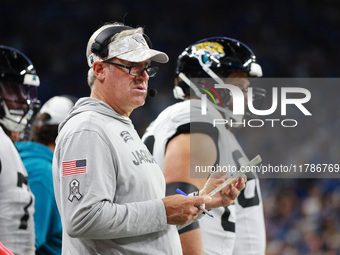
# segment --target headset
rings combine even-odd
[[[129,26],[112,26],[105,29],[99,33],[95,39],[95,41],[92,45],[91,48],[91,52],[97,55],[102,58],[104,58],[108,55],[109,51],[107,46],[109,41],[111,37],[118,33],[123,32],[121,31],[135,29]],[[143,33],[143,36],[147,43],[150,49],[151,47],[152,49],[152,44],[150,39],[147,35]]]

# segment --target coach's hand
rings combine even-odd
[[[192,220],[195,220],[197,217],[197,215],[200,211],[196,206],[211,202],[212,198],[208,196],[200,196],[188,197],[181,195],[172,195],[164,198],[162,200],[165,206],[167,218],[167,223],[174,225],[183,225]]]
[[[245,184],[248,178],[244,175],[239,178],[234,181],[234,182],[227,186],[222,190],[220,192],[213,196],[211,201],[206,203],[206,208],[209,209],[223,206],[223,207],[231,205],[234,201],[239,195],[241,190],[245,189]],[[209,194],[209,193],[229,178],[209,178],[205,184],[202,190],[200,190],[199,195],[202,196]]]

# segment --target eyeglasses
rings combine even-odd
[[[129,70],[129,74],[136,77],[142,76],[144,71],[146,71],[149,76],[150,77],[154,77],[156,74],[158,70],[158,67],[153,67],[149,66],[147,67],[137,66],[131,65],[133,66],[125,65],[109,61],[103,61],[106,63],[118,66],[125,68]]]

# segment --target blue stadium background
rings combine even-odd
[[[340,2],[336,0],[320,0],[252,1],[248,0],[232,1],[191,1],[187,0],[177,1],[82,1],[74,0],[44,1],[2,1],[0,13],[0,43],[20,49],[32,60],[35,65],[41,80],[39,96],[43,103],[53,95],[68,94],[80,97],[89,95],[90,91],[86,81],[88,68],[85,55],[86,45],[91,33],[106,21],[121,21],[128,25],[145,27],[153,42],[154,48],[167,52],[171,62],[162,66],[158,75],[150,80],[149,85],[158,90],[158,96],[148,100],[145,106],[134,111],[131,117],[139,133],[143,133],[147,125],[169,104],[176,101],[172,98],[173,77],[176,58],[186,46],[197,40],[213,36],[226,36],[238,39],[252,48],[261,64],[266,77],[340,77],[340,52],[339,48],[340,36]],[[267,231],[267,254],[324,254],[329,255],[340,254],[340,183],[338,178],[332,179],[265,179],[261,181],[264,200]],[[265,160],[274,164],[280,164],[290,158],[299,157],[307,163],[311,160],[316,163],[339,163],[340,148],[339,133],[340,104],[339,104],[340,86],[335,86],[324,91],[321,87],[319,91],[328,101],[323,102],[317,101],[312,107],[319,110],[324,118],[312,124],[308,129],[272,135],[265,129],[257,131],[255,135],[245,130],[236,132],[250,157],[260,153]]]

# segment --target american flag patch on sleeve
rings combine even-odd
[[[79,160],[75,160],[64,162],[62,162],[63,169],[63,173],[62,176],[67,176],[71,175],[80,174],[86,173],[86,159],[83,159]]]

